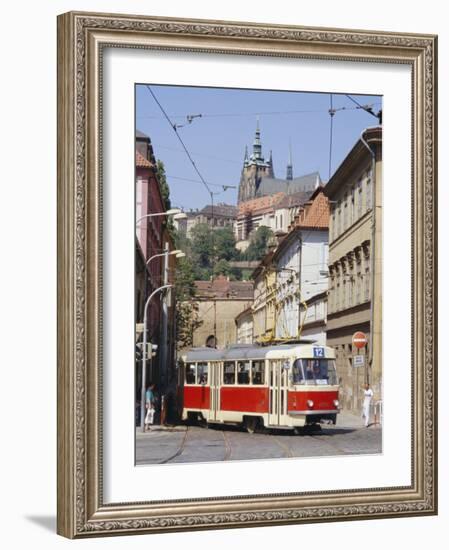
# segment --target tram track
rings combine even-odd
[[[181,443],[177,451],[167,458],[157,463],[160,464],[164,464],[168,463],[174,459],[178,456],[180,456],[184,450],[187,439],[187,435],[189,431],[189,426],[187,426]]]
[[[294,455],[290,447],[279,439],[278,436],[272,434],[271,436],[276,443],[281,447],[286,454],[286,456],[281,458],[290,458],[294,457]]]
[[[317,441],[321,444],[331,449],[340,456],[352,454],[342,447],[336,443],[334,439],[328,440],[325,438],[330,436],[326,434],[317,435],[309,434],[308,436],[312,438],[313,440]]]

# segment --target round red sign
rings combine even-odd
[[[361,349],[365,347],[367,343],[367,339],[366,334],[360,331],[358,331],[353,335],[352,339],[352,343],[356,348]]]

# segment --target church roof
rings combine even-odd
[[[256,193],[256,196],[262,196],[271,195],[277,192],[283,192],[288,194],[292,194],[301,191],[308,191],[313,192],[321,183],[319,172],[313,172],[313,173],[298,177],[289,180],[277,178],[262,177],[261,181]]]
[[[244,202],[241,202],[238,206],[240,215],[249,212],[261,211],[267,209],[272,209],[283,199],[285,195],[281,192],[277,192],[277,193],[267,196],[258,197]]]
[[[277,209],[285,208],[289,208],[302,205],[309,200],[312,194],[312,191],[299,191],[289,194],[285,194],[281,200],[276,205]]]

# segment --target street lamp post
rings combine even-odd
[[[139,218],[136,222],[136,226],[138,225],[140,221],[147,218],[159,216],[175,216],[175,219],[183,219],[187,217],[187,216],[181,209],[177,208],[173,208],[163,212],[160,212],[147,214]]]
[[[168,306],[167,305],[167,295],[164,295],[162,306],[162,322],[160,354],[160,364],[165,366],[166,370],[167,348]],[[151,257],[147,260],[146,265],[148,266],[153,259],[160,257],[164,257],[163,274],[163,285],[168,285],[168,256],[175,256],[175,258],[180,258],[185,257],[185,253],[178,249],[169,251],[168,247],[168,243],[166,243],[164,252],[156,254]],[[161,387],[164,387],[165,375],[165,369],[160,374]]]
[[[141,428],[144,433],[145,407],[146,379],[146,371],[147,349],[147,316],[148,306],[152,298],[158,293],[164,290],[172,287],[174,285],[168,284],[169,285],[164,285],[156,289],[151,293],[146,302],[144,308],[144,316],[143,339],[142,362],[142,376],[141,399]]]

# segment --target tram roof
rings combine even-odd
[[[223,349],[217,349],[204,347],[194,348],[190,349],[187,353],[183,354],[183,360],[187,362],[210,361],[230,361],[240,359],[265,359],[272,352],[279,352],[292,350],[300,348],[303,352],[305,347],[313,347],[317,345],[312,343],[312,341],[309,340],[292,344],[283,344],[268,346],[262,346],[247,344],[236,345]]]

